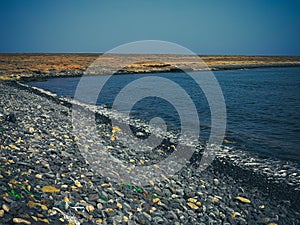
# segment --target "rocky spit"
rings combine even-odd
[[[92,169],[81,153],[78,147],[78,137],[73,134],[71,118],[71,104],[54,96],[49,96],[31,88],[25,87],[13,82],[1,82],[0,87],[0,159],[1,163],[0,172],[0,224],[32,224],[36,225],[53,224],[126,224],[202,224],[263,224],[269,225],[282,224],[300,224],[299,201],[299,170],[288,163],[279,162],[275,172],[253,159],[245,162],[245,158],[236,156],[229,151],[223,151],[206,170],[200,171],[198,164],[201,152],[197,150],[189,163],[172,177],[164,177],[159,181],[150,181],[148,185],[142,187],[136,186],[126,181],[115,182]],[[107,149],[114,152],[121,159],[137,165],[153,161],[153,156],[142,155],[125,148],[121,149],[116,133],[116,129],[111,126],[109,116],[97,116],[97,125],[101,131],[99,141],[106,143]],[[165,142],[155,154],[156,160],[167,156],[166,152],[172,148],[171,143]]]

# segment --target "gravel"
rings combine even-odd
[[[201,171],[198,164],[201,153],[201,146],[197,149],[190,162],[172,177],[156,180],[143,187],[136,186],[125,181],[115,182],[94,169],[83,156],[78,147],[78,137],[73,133],[71,117],[71,104],[64,100],[13,82],[0,82],[0,162],[0,224],[129,224],[270,224],[300,224],[299,204],[299,170],[296,165],[265,159],[264,163],[254,156],[251,164],[242,160],[244,155],[225,148],[218,155],[214,162],[206,170]],[[151,162],[160,160],[169,155],[171,143],[169,139],[164,141],[164,145],[150,154],[134,151],[115,139],[110,138],[115,135],[110,123],[109,112],[97,115],[96,120],[100,135],[95,141],[100,141],[116,158],[138,165]],[[137,135],[142,137],[148,133],[135,126]],[[278,165],[275,169],[265,169],[274,165]]]

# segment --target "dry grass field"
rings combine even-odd
[[[200,57],[184,55],[117,55],[107,54],[103,55],[99,54],[28,54],[16,53],[12,54],[6,53],[0,53],[0,80],[9,80],[32,79],[62,76],[79,76],[97,59],[98,59],[94,65],[98,69],[93,73],[98,74],[107,74],[112,72],[116,72],[120,74],[133,73],[158,72],[169,72],[178,71],[178,68],[189,71],[206,70],[236,69],[247,68],[285,66],[300,66],[300,56],[200,56]],[[90,67],[90,73],[92,71]]]

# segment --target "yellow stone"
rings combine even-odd
[[[242,215],[238,212],[232,212],[231,214],[231,218],[234,220],[236,216],[240,216]]]
[[[153,201],[153,203],[157,203],[161,201],[160,200],[159,198],[154,198]]]
[[[120,133],[121,131],[121,129],[117,126],[113,126],[112,129],[112,133]]]
[[[103,220],[102,219],[98,219],[97,221],[96,219],[96,223],[101,224],[102,224]]]
[[[122,209],[122,204],[121,203],[117,203],[117,207],[120,209]]]
[[[246,203],[250,203],[252,202],[248,199],[243,197],[238,196],[235,198],[241,202]]]
[[[75,182],[75,187],[76,185],[79,189],[80,188],[82,187],[81,183],[77,180],[75,180],[74,184]]]
[[[49,220],[47,219],[39,219],[39,221],[41,221],[45,223],[50,224]]]
[[[155,185],[153,181],[151,180],[149,180],[149,184],[152,186],[154,186]]]
[[[219,198],[215,197],[213,198],[214,202],[218,203],[220,200]]]
[[[38,218],[34,216],[31,216],[31,218],[37,222],[38,220]]]
[[[88,212],[90,213],[94,212],[95,209],[94,206],[90,205],[88,205],[85,207]]]
[[[196,201],[196,205],[200,207],[202,204],[202,203],[198,201],[197,203]]]
[[[107,213],[114,212],[114,209],[110,208],[108,208],[105,210]]]
[[[9,206],[8,207],[5,203],[4,205],[3,203],[2,208],[5,212],[9,212],[10,209]]]
[[[41,205],[42,210],[48,210],[48,207],[45,205]]]
[[[21,218],[13,218],[13,222],[16,223],[21,223],[29,225],[31,224],[31,222],[23,219]]]
[[[186,204],[191,208],[195,210],[199,209],[199,207],[193,203],[189,202]]]
[[[7,193],[5,193],[1,195],[0,194],[0,198],[7,197],[10,195]]]
[[[116,138],[113,134],[110,138],[111,141],[115,141],[116,139]]]
[[[126,222],[126,224],[129,220],[130,219],[126,216],[123,216],[124,222]]]
[[[32,201],[29,201],[27,204],[27,206],[31,207],[35,207],[35,206],[39,205],[39,204]]]
[[[36,178],[41,179],[42,177],[42,175],[40,174],[36,174],[35,176]]]
[[[4,210],[2,208],[0,211],[0,218],[4,216]]]
[[[152,166],[158,169],[160,168],[158,164],[155,164]]]
[[[69,202],[69,200],[67,196],[64,197],[64,202],[67,202],[65,203]]]
[[[14,144],[10,144],[9,147],[13,149],[20,150],[20,148],[19,148],[15,145]]]
[[[197,200],[193,198],[189,198],[188,201],[188,202],[192,202],[193,203],[197,202]]]
[[[44,186],[43,188],[42,186],[42,190],[43,192],[52,193],[56,193],[60,192],[60,189],[55,188],[57,187],[51,186]]]
[[[156,209],[155,207],[154,207],[150,207],[152,208],[148,211],[151,213],[152,213],[157,210]]]

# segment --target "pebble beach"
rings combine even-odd
[[[159,181],[153,181],[142,187],[136,186],[128,182],[114,182],[93,169],[81,154],[77,144],[77,138],[72,131],[71,104],[65,100],[39,91],[12,81],[0,81],[0,159],[1,163],[0,172],[0,224],[66,224],[70,225],[87,224],[194,224],[222,224],[227,225],[231,224],[294,225],[300,224],[300,187],[299,183],[300,177],[299,168],[295,165],[288,163],[283,163],[276,167],[267,160],[265,164],[254,158],[250,163],[242,154],[232,154],[230,150],[223,150],[209,167],[203,171],[199,170],[198,162],[201,151],[196,150],[190,162],[172,177],[164,177]],[[144,154],[142,162],[139,154],[121,151],[117,141],[107,115],[100,115],[97,122],[101,133],[101,140],[123,160],[127,160],[131,163],[141,164],[151,160]],[[172,143],[165,142],[164,146],[155,156],[157,160],[166,156]]]

